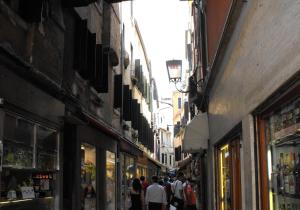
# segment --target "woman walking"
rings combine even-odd
[[[132,183],[132,188],[130,192],[131,202],[131,208],[130,206],[129,210],[142,210],[143,196],[142,185],[141,187],[140,180],[136,178],[135,178]]]

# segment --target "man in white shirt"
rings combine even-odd
[[[166,194],[164,187],[159,185],[158,182],[158,178],[157,176],[153,176],[152,178],[153,184],[148,187],[146,191],[145,202],[148,207],[148,210],[165,210],[166,208],[167,203]]]
[[[183,185],[184,174],[181,172],[180,171],[177,175],[177,179],[172,185],[172,191],[174,195],[173,201],[174,201],[172,205],[174,205],[177,209],[178,210],[182,210],[184,208]]]

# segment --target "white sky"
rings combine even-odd
[[[187,66],[185,58],[185,32],[188,28],[188,23],[190,19],[190,14],[188,5],[188,1],[172,0],[135,0],[133,11],[133,15],[137,21],[141,32],[148,56],[151,61],[152,73],[156,81],[158,89],[159,98],[171,98],[175,87],[173,83],[169,83],[166,66],[166,60],[175,59],[179,59],[183,61],[183,73],[186,69],[185,66]],[[163,109],[169,106],[161,104],[160,108],[162,108],[161,115],[164,116],[164,122],[167,124],[173,124],[173,113],[171,108]],[[173,131],[173,126],[169,128]]]
[[[165,60],[176,59],[181,59],[185,65],[185,32],[188,28],[188,23],[190,19],[189,9],[187,1],[173,0],[135,0],[134,5],[134,16],[138,23],[146,48],[148,56],[151,61],[153,76],[157,82],[159,98],[171,97],[171,93],[174,88],[174,84],[168,82],[168,78]],[[183,64],[183,73],[185,69]]]

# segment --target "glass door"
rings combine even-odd
[[[231,181],[230,176],[231,178],[230,169],[230,160],[229,145],[227,144],[218,149],[218,172],[219,170],[218,179],[218,187],[219,185],[218,193],[218,197],[219,203],[218,201],[219,208],[217,209],[222,210],[230,210],[231,208],[231,192],[230,188],[231,184]]]
[[[81,187],[82,191],[81,196],[81,210],[96,210],[96,194],[97,190],[96,185],[96,147],[92,145],[84,143],[81,146]]]
[[[217,193],[218,193],[217,198],[217,202],[218,210],[241,210],[241,194],[240,171],[240,143],[239,139],[237,139],[232,141],[217,148],[217,188],[218,186]]]

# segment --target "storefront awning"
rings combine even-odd
[[[183,152],[189,153],[193,153],[201,151],[203,149],[207,149],[208,147],[209,132],[208,125],[208,120],[207,113],[201,113],[193,118],[190,123],[189,123],[185,129],[184,135],[183,138]]]

